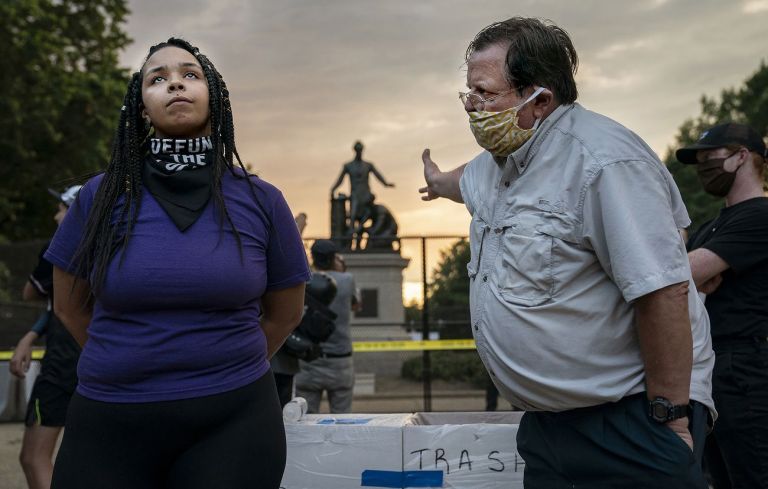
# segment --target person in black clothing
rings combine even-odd
[[[712,337],[716,358],[713,376],[713,395],[719,417],[708,440],[705,455],[715,488],[768,488],[768,201],[763,188],[766,152],[766,145],[758,133],[748,126],[732,123],[717,125],[705,132],[695,144],[676,151],[677,159],[683,163],[696,165],[700,181],[708,193],[725,199],[725,206],[716,218],[706,223],[689,237],[688,248],[693,277],[699,291],[707,294],[705,305],[710,316]]]
[[[40,252],[38,263],[25,285],[22,295],[24,300],[35,300],[46,299],[49,303],[47,309],[29,332],[24,335],[15,348],[10,364],[11,373],[22,379],[29,369],[32,345],[41,336],[46,335],[46,352],[42,362],[41,372],[37,377],[29,400],[25,422],[26,426],[20,456],[20,461],[30,489],[46,489],[50,488],[53,466],[52,459],[57,440],[64,425],[69,402],[77,384],[76,367],[80,352],[78,344],[51,310],[53,295],[53,265],[42,257],[47,248],[47,243]],[[62,194],[51,191],[59,200],[58,210],[54,217],[58,225],[63,219],[70,205],[74,202],[80,185],[68,187]]]
[[[333,330],[329,336],[319,342],[319,357],[314,359],[304,359],[300,364],[301,371],[296,375],[296,387],[297,395],[306,399],[308,406],[307,412],[311,414],[319,413],[323,391],[327,395],[330,413],[351,413],[353,399],[354,371],[350,321],[352,312],[359,310],[354,277],[346,271],[346,265],[338,247],[333,241],[321,239],[314,242],[310,250],[314,268],[313,277],[323,277],[316,282],[320,285],[330,282],[333,286],[316,287],[316,297],[327,309],[325,317],[333,323]]]

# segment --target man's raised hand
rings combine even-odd
[[[425,201],[430,201],[436,199],[441,196],[437,191],[438,181],[441,173],[442,173],[436,163],[431,160],[430,155],[430,149],[428,148],[422,152],[422,159],[424,166],[424,178],[427,186],[418,189],[421,194],[422,194],[421,199]]]
[[[422,159],[424,166],[424,178],[427,185],[418,189],[421,194],[421,199],[425,201],[430,201],[440,197],[444,197],[459,203],[463,203],[459,183],[466,165],[462,165],[451,171],[447,172],[442,172],[435,162],[430,158],[430,149],[428,148],[422,152]]]

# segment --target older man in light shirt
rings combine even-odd
[[[486,150],[467,164],[443,173],[424,150],[425,201],[443,196],[466,205],[471,215],[470,298],[473,330],[479,354],[504,398],[527,411],[518,433],[518,449],[526,462],[525,487],[665,487],[706,488],[700,467],[708,414],[715,415],[710,389],[713,360],[707,315],[693,287],[685,247],[678,231],[690,223],[678,190],[667,170],[640,137],[615,122],[575,104],[577,54],[565,30],[536,19],[514,18],[485,27],[467,48],[467,92],[460,94],[477,142]]]

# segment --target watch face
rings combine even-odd
[[[668,414],[668,407],[663,404],[664,403],[656,402],[652,406],[652,414],[654,418],[659,419],[666,419]]]

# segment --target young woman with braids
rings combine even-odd
[[[152,47],[140,71],[131,76],[107,171],[87,182],[45,255],[54,269],[55,311],[83,348],[78,368],[79,384],[69,409],[64,438],[56,461],[52,487],[57,488],[269,488],[279,488],[285,462],[285,440],[280,407],[268,360],[300,320],[308,268],[297,227],[282,195],[276,188],[244,171],[235,146],[233,122],[227,87],[212,62],[184,40],[172,39]]]

